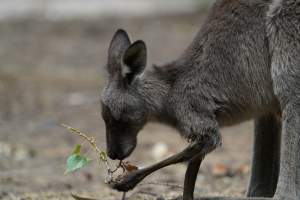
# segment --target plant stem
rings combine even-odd
[[[66,128],[71,133],[76,134],[83,138],[87,141],[89,142],[96,152],[100,154],[100,153],[104,152],[102,151],[97,147],[95,138],[94,137],[90,137],[83,133],[78,129],[76,129],[70,126],[63,124],[62,123],[62,127]]]
[[[98,160],[99,166],[101,161],[105,163],[107,169],[108,177],[109,175],[109,180],[108,182],[112,180],[113,176],[113,173],[117,171],[120,168],[122,168],[124,172],[125,171],[124,168],[122,161],[120,161],[119,165],[113,171],[112,169],[107,158],[106,152],[99,150],[101,149],[97,146],[96,141],[94,137],[91,137],[84,133],[83,133],[78,129],[72,127],[65,124],[61,124],[61,126],[65,128],[72,134],[76,134],[83,138],[85,140],[89,142],[92,147],[96,152],[98,155]],[[105,154],[105,158],[101,157]]]
[[[123,192],[122,199],[122,200],[126,200],[126,192]]]

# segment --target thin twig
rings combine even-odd
[[[123,192],[122,196],[122,200],[126,200],[126,192]]]
[[[140,187],[150,185],[162,186],[174,188],[183,189],[183,187],[179,185],[171,183],[165,182],[166,183],[156,182],[143,182],[145,183],[140,183],[139,185]],[[129,199],[135,195],[139,194],[143,194],[156,197],[160,197],[158,195],[144,190],[142,189],[138,189],[138,190],[130,194]]]
[[[91,144],[91,145],[94,149],[94,150],[100,154],[104,152],[102,151],[97,147],[95,138],[94,137],[90,137],[88,136],[84,133],[83,133],[78,129],[76,129],[72,127],[65,124],[61,124],[61,126],[67,129],[68,129],[69,132],[75,134],[76,134],[83,138]]]

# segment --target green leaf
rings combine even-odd
[[[86,166],[86,165],[92,160],[80,154],[81,146],[82,145],[77,145],[74,151],[73,151],[72,155],[69,156],[67,160],[67,168],[65,174],[72,172],[73,172]]]
[[[67,160],[67,168],[66,173],[68,173],[73,172],[86,166],[91,160],[86,157],[85,157],[81,155],[76,154],[72,154]]]
[[[81,149],[81,145],[76,145],[75,150],[74,148],[73,154],[75,154],[80,155]]]

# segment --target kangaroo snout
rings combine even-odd
[[[123,160],[131,155],[131,154],[134,150],[137,144],[136,139],[129,139],[131,140],[127,140],[120,142],[122,143],[112,142],[112,143],[107,145],[107,153],[109,157],[113,160]]]

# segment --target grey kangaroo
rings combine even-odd
[[[122,30],[117,31],[111,42],[106,67],[108,74],[108,82],[102,93],[102,114],[106,124],[107,140],[107,150],[110,158],[122,160],[129,156],[137,145],[137,134],[148,121],[155,120],[177,128],[182,135],[190,144],[181,152],[149,167],[139,170],[128,175],[119,183],[112,186],[119,191],[127,191],[133,188],[148,175],[164,167],[181,162],[188,162],[184,185],[183,200],[192,200],[196,178],[201,163],[206,155],[221,145],[220,127],[232,125],[253,118],[255,119],[255,136],[251,178],[246,198],[257,199],[300,200],[300,142],[299,138],[300,130],[300,0],[217,0],[211,10],[204,24],[194,40],[179,58],[163,66],[155,66],[145,71],[147,52],[144,41],[131,42],[126,32]],[[204,198],[200,199],[237,199],[235,198]]]

